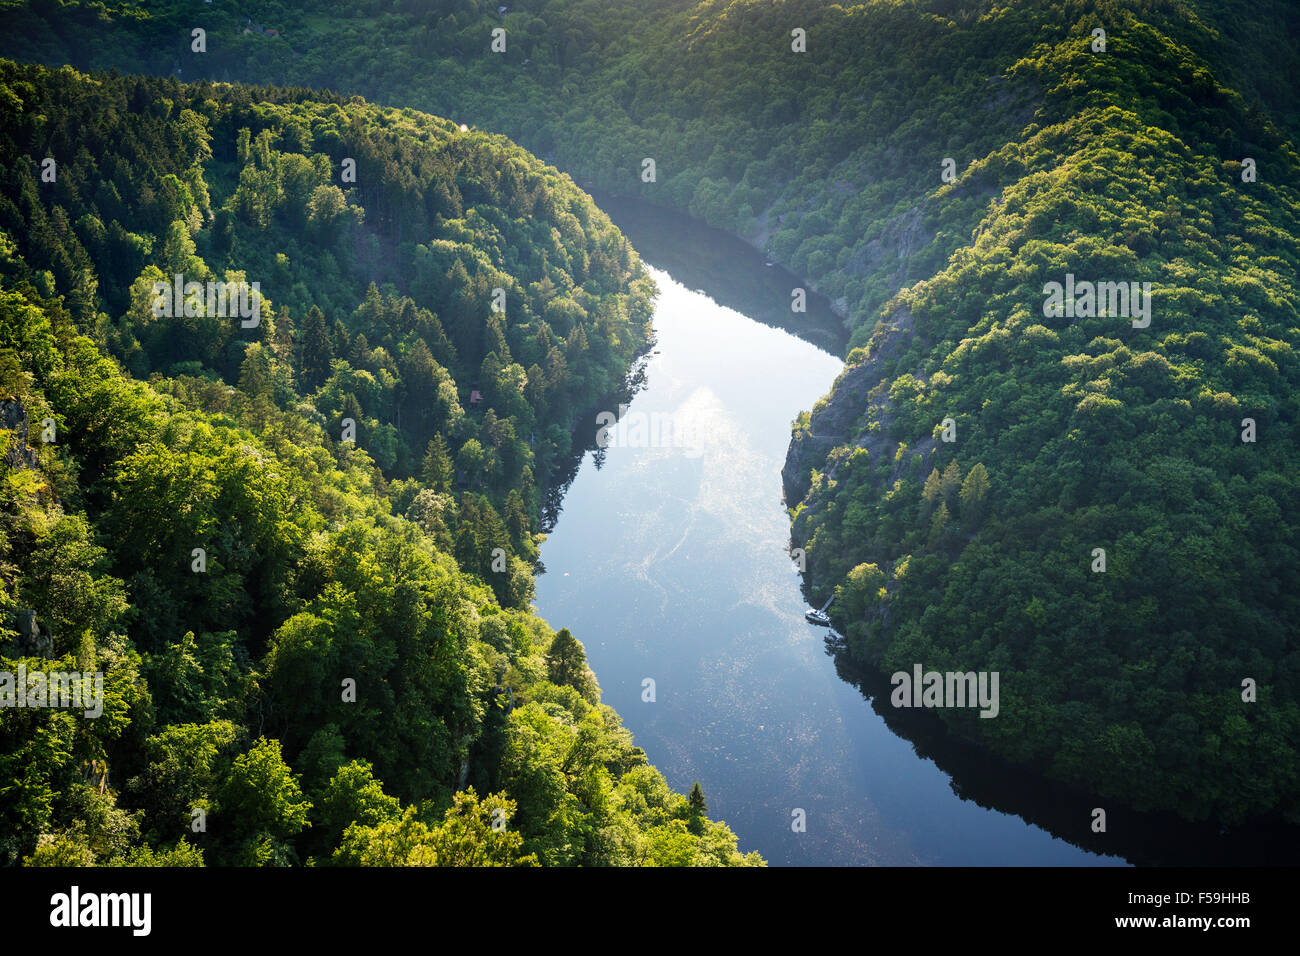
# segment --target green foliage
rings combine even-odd
[[[514,802],[496,793],[480,801],[471,788],[457,794],[440,825],[429,827],[419,820],[412,806],[400,816],[369,827],[356,824],[350,827],[335,857],[336,862],[354,865],[379,866],[536,866],[535,855],[521,855],[522,836],[503,827],[515,809]]]
[[[832,609],[851,654],[889,673],[921,663],[928,669],[1001,672],[1001,716],[987,721],[953,709],[939,713],[954,732],[1076,787],[1133,806],[1226,823],[1281,818],[1296,822],[1300,766],[1286,748],[1300,733],[1299,573],[1294,545],[1300,501],[1295,445],[1300,339],[1300,195],[1293,112],[1271,118],[1222,84],[1244,70],[1209,43],[1203,22],[1173,23],[1173,10],[1200,5],[1151,3],[1137,13],[1110,8],[1111,53],[1091,54],[1083,5],[1008,66],[1003,76],[1038,89],[1033,120],[933,196],[954,216],[962,191],[982,187],[991,199],[929,278],[907,283],[860,327],[862,347],[805,433],[895,460],[873,471],[829,456],[819,481],[820,452],[786,480],[801,492],[795,527],[816,585],[843,597]],[[1048,285],[1070,274],[1087,281],[1150,282],[1150,325],[1082,305],[1076,317],[1050,314]],[[889,581],[878,601],[861,601],[863,568],[876,568]],[[1270,166],[1268,181],[1242,181],[1244,154]],[[956,443],[939,441],[944,418],[956,422]],[[1260,685],[1256,703],[1242,700],[1246,677]],[[1262,78],[1266,67],[1251,58],[1243,73]],[[1242,441],[1247,417],[1257,423],[1256,441]]]
[[[830,593],[851,653],[882,668],[1000,669],[1004,700],[998,721],[945,712],[954,732],[1111,799],[1227,822],[1289,813],[1300,805],[1296,521],[1297,249],[1297,9],[1283,0],[1035,0],[1023,3],[550,0],[507,14],[508,52],[485,57],[484,36],[499,23],[493,4],[270,3],[250,27],[233,8],[208,10],[213,49],[201,59],[184,53],[187,5],[9,2],[0,50],[50,63],[285,84],[282,90],[83,77],[0,64],[2,392],[53,412],[77,443],[4,476],[6,614],[38,600],[64,653],[131,617],[143,673],[175,684],[156,694],[151,719],[215,722],[248,707],[321,777],[344,755],[369,759],[400,798],[448,804],[464,760],[485,793],[508,781],[527,847],[542,860],[693,864],[712,857],[601,713],[580,652],[528,616],[538,496],[569,451],[576,412],[617,382],[647,332],[649,291],[631,249],[573,186],[499,138],[449,122],[295,89],[325,87],[485,122],[565,167],[582,183],[676,207],[748,237],[837,301],[853,331],[849,366],[830,397],[796,423],[791,505],[815,586]],[[201,317],[160,324],[146,306],[152,281],[181,266],[199,278],[257,275],[281,310],[252,335]],[[72,757],[72,730],[57,720],[3,753],[25,753],[11,855],[32,851],[31,832],[68,821],[55,796]],[[1117,316],[1046,317],[1043,285],[1065,277],[1152,282],[1152,323],[1142,329]],[[394,719],[418,751],[422,772],[403,772],[383,729]],[[414,818],[392,829],[398,860],[430,844]],[[202,588],[187,569],[190,549],[214,534],[214,559]],[[25,547],[67,542],[54,567],[20,566]],[[36,157],[59,157],[58,184],[38,183]],[[402,678],[409,651],[439,696]],[[335,703],[344,677],[359,681],[354,711]],[[790,23],[808,30],[809,54],[790,52]],[[344,156],[358,160],[357,184],[335,177]],[[336,571],[340,538],[364,555]],[[609,777],[572,768],[599,752]],[[355,420],[359,448],[340,444],[343,419]],[[1239,700],[1244,676],[1260,682],[1258,703]],[[214,520],[228,507],[242,517],[237,534]],[[644,156],[656,158],[658,182],[639,182]],[[946,417],[957,423],[957,445],[937,441]],[[516,708],[502,718],[498,686],[514,691]],[[1095,25],[1107,28],[1108,52],[1091,50]],[[123,380],[102,353],[153,385]],[[492,571],[493,549],[509,553],[509,573]],[[1259,164],[1258,182],[1242,182],[1245,156]],[[1096,547],[1109,554],[1105,574],[1089,568]],[[81,853],[75,833],[48,853]],[[487,306],[493,288],[506,291],[504,314]],[[1246,417],[1260,430],[1256,443],[1239,441]]]
[[[307,817],[311,804],[301,798],[301,789],[282,758],[280,743],[275,740],[261,739],[250,751],[235,758],[219,798],[222,815],[240,831],[269,834],[282,839],[294,836],[308,825]]]
[[[548,678],[552,683],[574,687],[587,701],[594,703],[598,696],[594,676],[587,665],[584,649],[567,628],[562,628],[556,635],[551,644],[546,657]]]
[[[0,669],[100,671],[104,678],[103,714],[95,720],[58,708],[0,708],[0,858],[37,865],[287,865],[304,862],[476,865],[648,863],[649,832],[663,823],[660,810],[618,796],[651,771],[612,711],[603,707],[577,638],[558,639],[531,610],[539,502],[580,412],[620,382],[649,333],[651,285],[624,239],[571,182],[501,138],[463,134],[447,120],[304,92],[87,75],[0,63],[0,440]],[[153,315],[152,284],[178,269],[194,280],[260,281],[263,311],[256,328],[222,315]],[[689,852],[713,863],[746,863],[725,825],[705,821]],[[61,158],[57,186],[40,191],[32,158],[50,149]],[[47,416],[57,423],[58,441],[38,442],[33,429]],[[358,160],[356,186],[337,178],[343,157]],[[506,312],[492,312],[490,291],[506,290]],[[355,420],[356,443],[342,441],[343,419]],[[18,630],[34,609],[36,635]]]

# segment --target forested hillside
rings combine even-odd
[[[103,715],[43,707],[0,707],[0,859],[35,864],[759,864],[737,852],[735,835],[667,786],[601,699],[579,640],[530,611],[539,493],[568,446],[576,418],[623,379],[633,354],[647,343],[652,286],[624,238],[571,182],[508,142],[423,114],[299,91],[96,76],[0,61],[0,581],[0,670],[103,672]],[[188,282],[258,283],[260,314],[217,315],[190,296],[160,315],[155,286],[179,274]]]
[[[786,475],[797,540],[805,542],[817,591],[838,595],[834,612],[852,653],[885,669],[996,670],[1002,674],[1002,709],[996,721],[941,710],[958,731],[1062,781],[1132,805],[1227,823],[1282,817],[1300,823],[1300,695],[1300,587],[1297,389],[1300,384],[1300,165],[1293,144],[1160,31],[1133,21],[1105,55],[1091,51],[1086,29],[1044,48],[1012,69],[1045,92],[1033,126],[975,166],[967,176],[1000,185],[974,235],[934,276],[905,289],[889,302],[866,348],[855,350],[827,402],[797,424]],[[1051,285],[1071,278],[1150,284],[1145,311],[1080,286],[1067,312],[1054,306]]]
[[[1300,72],[1300,10],[1286,0],[1002,0],[876,0],[839,4],[810,0],[461,0],[433,4],[379,0],[255,0],[238,4],[189,0],[86,2],[2,0],[0,13],[13,28],[0,42],[0,55],[80,67],[324,88],[421,109],[502,132],[587,185],[679,209],[749,239],[832,299],[855,331],[853,346],[866,344],[882,306],[898,289],[934,274],[971,236],[995,194],[1010,181],[1001,166],[985,162],[1007,143],[1024,139],[1049,93],[1065,93],[1050,78],[1017,66],[1065,43],[1080,54],[1067,63],[1070,103],[1101,90],[1084,86],[1083,71],[1094,28],[1107,31],[1112,68],[1142,55],[1143,34],[1153,29],[1174,42],[1195,83],[1170,88],[1163,107],[1188,120],[1223,94],[1248,111],[1249,144],[1264,149],[1280,130],[1300,131],[1300,94],[1286,78]],[[960,178],[949,186],[940,180],[944,159],[952,159]],[[205,29],[205,51],[194,53],[193,29]],[[643,160],[655,160],[655,181],[643,182]]]
[[[1082,0],[861,2],[829,5],[813,0],[539,0],[426,3],[313,3],[10,3],[2,52],[43,62],[324,87],[417,107],[504,132],[589,184],[684,210],[747,238],[835,300],[852,332],[848,367],[830,396],[795,426],[785,489],[817,602],[838,593],[832,612],[852,654],[883,669],[1000,670],[1003,700],[998,720],[944,710],[953,730],[1062,781],[1134,806],[1225,822],[1295,816],[1300,803],[1296,525],[1298,178],[1300,11],[1285,0]],[[1046,309],[1049,283],[1074,286],[1070,277],[1149,288],[1123,308]],[[206,29],[205,52],[194,52],[193,29]]]

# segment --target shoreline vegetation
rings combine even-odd
[[[413,111],[381,108],[316,93],[85,74],[0,61],[0,251],[0,404],[5,454],[0,492],[3,664],[103,674],[103,713],[94,719],[52,708],[0,708],[0,856],[29,865],[757,865],[729,829],[666,784],[601,697],[577,638],[553,630],[530,609],[541,490],[567,455],[576,413],[615,387],[649,337],[653,287],[628,243],[572,182],[505,140]],[[193,284],[258,282],[257,322],[191,308],[158,316],[155,285],[179,274]]]
[[[585,185],[686,212],[755,244],[829,298],[850,329],[845,368],[829,395],[795,423],[783,483],[815,604],[835,594],[831,612],[853,661],[885,674],[914,666],[1002,674],[999,718],[941,711],[948,732],[1009,762],[1123,805],[1231,827],[1257,821],[1300,823],[1300,699],[1297,394],[1300,377],[1299,91],[1284,79],[1300,68],[1297,11],[1284,1],[1206,0],[862,3],[568,0],[507,6],[463,0],[444,11],[326,0],[316,4],[266,3],[256,34],[228,11],[204,11],[211,43],[201,57],[189,49],[193,13],[182,4],[7,4],[0,53],[52,64],[315,87],[396,103],[495,128]],[[1050,287],[1074,275],[1142,287],[1146,326],[1069,303],[1049,310]],[[791,47],[792,25],[806,32],[806,54]],[[489,34],[505,29],[505,51],[492,54]]]

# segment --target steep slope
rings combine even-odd
[[[194,55],[189,38],[199,18],[186,4],[10,8],[24,57],[322,85],[434,108],[509,132],[585,181],[687,211],[748,238],[837,300],[857,348],[834,392],[797,426],[786,471],[787,494],[819,604],[838,585],[835,613],[852,653],[878,667],[1001,670],[1005,702],[996,721],[946,713],[954,728],[1005,755],[1115,800],[1228,822],[1295,811],[1297,782],[1294,485],[1297,134],[1300,11],[1291,3],[1077,0],[861,2],[523,0],[508,7],[464,0],[439,10],[383,3],[257,6],[248,25],[213,11],[208,52]],[[1046,284],[1150,281],[1150,324],[1135,328],[1129,315],[1043,314]],[[1260,685],[1253,704],[1241,699],[1245,679]],[[956,442],[942,442],[943,420],[952,419]],[[496,28],[505,29],[505,51],[490,48]]]
[[[53,64],[326,88],[419,108],[501,131],[585,183],[687,212],[752,241],[831,298],[856,332],[852,345],[865,344],[882,305],[900,288],[932,275],[967,241],[1000,184],[994,169],[974,176],[971,164],[1019,137],[1046,94],[1037,77],[1010,67],[1054,45],[1104,28],[1121,57],[1130,25],[1146,23],[1172,38],[1222,84],[1242,95],[1254,129],[1272,123],[1294,138],[1300,127],[1300,98],[1285,78],[1300,69],[1300,51],[1287,39],[1300,31],[1300,12],[1286,0],[1207,2],[1148,0],[1137,4],[1095,0],[878,0],[841,4],[805,0],[525,0],[511,4],[471,0],[430,7],[377,0],[249,3],[236,10],[181,2],[29,4],[12,0],[1,14],[11,27],[0,53]],[[961,180],[936,203],[945,158],[952,160]],[[1172,107],[1189,115],[1204,105],[1187,89]],[[204,53],[193,52],[195,28],[206,29]],[[645,159],[655,160],[655,180],[644,182]]]
[[[652,288],[628,244],[572,183],[501,138],[465,133],[442,119],[298,92],[84,75],[0,62],[0,439],[0,671],[102,673],[102,715],[54,707],[0,707],[0,850],[6,862],[50,864],[130,863],[593,864],[729,864],[762,862],[737,853],[735,836],[671,792],[601,698],[577,639],[552,630],[529,609],[538,489],[582,408],[622,380],[631,355],[647,341]],[[245,298],[224,311],[187,290],[171,304],[159,294],[178,273],[185,282],[231,281]]]
[[[798,424],[785,473],[796,539],[805,543],[817,592],[833,592],[850,653],[885,670],[998,671],[1002,704],[996,720],[960,710],[938,711],[954,730],[1065,782],[1138,807],[1228,823],[1282,816],[1299,823],[1300,773],[1293,744],[1300,732],[1300,629],[1296,431],[1300,302],[1299,163],[1291,143],[1250,113],[1182,48],[1153,27],[1132,22],[1106,55],[1091,52],[1087,33],[1053,45],[1013,68],[1048,92],[1034,124],[971,171],[1002,183],[970,246],[955,251],[942,271],[893,298],[867,347],[855,351],[826,403]],[[1133,283],[1127,312],[1121,299],[1084,284]],[[1057,308],[1052,283],[1076,286],[1068,313]]]

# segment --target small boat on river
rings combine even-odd
[[[826,612],[826,610],[833,600],[834,594],[828,599],[821,609],[807,608],[805,614],[805,618],[810,622],[816,625],[830,627],[832,622]]]

